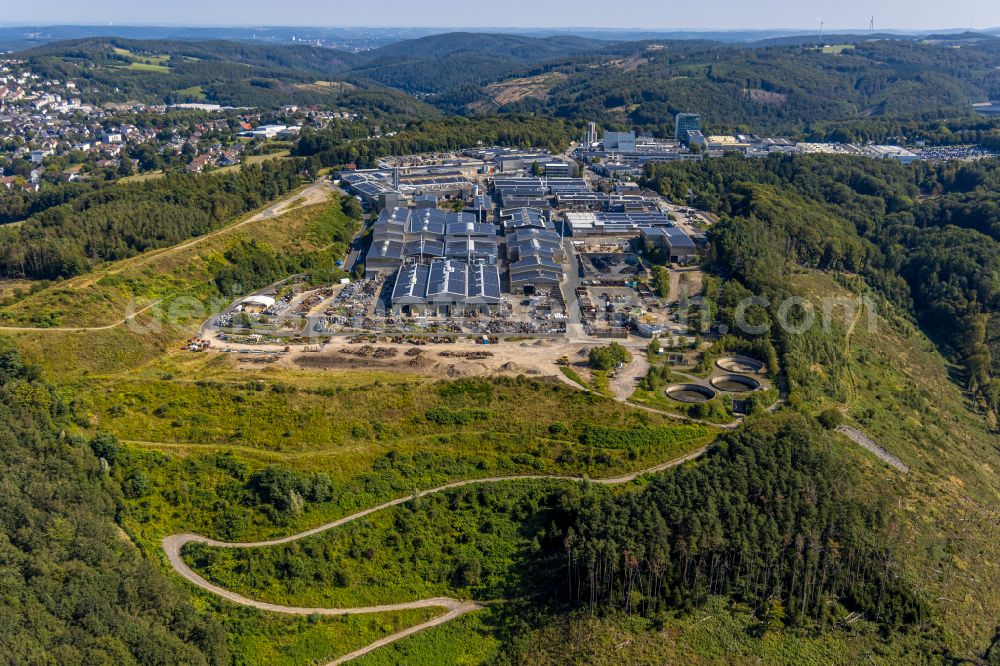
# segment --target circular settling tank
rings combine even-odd
[[[680,402],[689,403],[699,403],[706,402],[714,398],[717,394],[711,388],[697,384],[678,384],[667,388],[665,392],[667,396]]]
[[[754,374],[763,372],[766,366],[763,362],[749,357],[741,356],[731,356],[718,359],[716,363],[717,367],[727,372],[734,373],[745,373]]]
[[[710,382],[713,387],[721,391],[732,393],[743,393],[755,391],[761,387],[760,382],[753,378],[741,375],[722,375],[713,378]]]

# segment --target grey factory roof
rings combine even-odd
[[[561,252],[561,245],[557,242],[546,239],[538,238],[529,238],[508,244],[508,256],[520,258],[527,255],[536,254],[544,254],[551,257]]]
[[[378,242],[373,242],[370,247],[366,255],[366,261],[381,259],[402,261],[403,255],[403,243],[396,240],[386,240]]]
[[[566,220],[574,230],[582,229],[605,228],[609,230],[613,228],[632,228],[662,226],[675,226],[667,215],[659,211],[651,211],[649,212],[604,212],[566,213]]]
[[[541,269],[527,269],[516,274],[511,273],[510,280],[512,287],[524,284],[538,284],[542,283],[546,284],[555,285],[559,284],[562,276],[561,272]]]
[[[503,220],[503,224],[509,235],[511,230],[534,228],[543,229],[554,229],[554,226],[550,220],[545,217],[539,209],[531,208],[515,208],[502,211],[501,215]]]
[[[428,301],[437,300],[459,301],[465,299],[467,292],[467,277],[468,267],[466,263],[450,260],[438,260],[431,263],[426,294]]]
[[[512,278],[518,273],[534,270],[546,270],[561,274],[561,269],[560,264],[556,262],[549,255],[538,253],[540,254],[531,254],[522,256],[520,260],[510,265],[510,273]]]
[[[410,210],[407,208],[398,208],[386,209],[381,212],[375,224],[388,224],[405,225],[410,216]]]
[[[545,208],[549,206],[549,199],[545,196],[521,196],[505,195],[503,198],[503,205],[507,207],[522,207]]]
[[[492,237],[496,236],[496,228],[494,224],[479,223],[472,219],[459,222],[451,222],[447,224],[446,231],[447,235],[452,237],[461,236],[469,236]]]
[[[412,234],[426,234],[438,236],[444,236],[446,225],[445,220],[437,216],[431,216],[413,215],[407,224],[407,233]]]
[[[676,227],[641,227],[640,231],[642,235],[648,238],[654,238],[661,235],[671,247],[676,249],[681,248],[694,250],[696,246],[693,240],[683,231]]]
[[[496,260],[498,252],[497,243],[492,240],[478,240],[470,238],[455,240],[450,240],[446,243],[445,256],[455,259],[463,259],[468,258],[477,259]]]
[[[408,257],[441,257],[445,256],[445,245],[442,241],[431,239],[419,239],[410,241],[405,244],[404,254]]]
[[[493,180],[494,188],[510,188],[517,187],[546,189],[545,182],[542,178],[512,177],[498,177]]]
[[[341,172],[340,180],[348,184],[352,184],[369,180],[367,176],[363,174],[351,171],[349,172]]]
[[[546,179],[546,184],[553,194],[568,193],[576,192],[577,193],[584,193],[591,192],[590,188],[584,179],[580,178],[567,178],[551,177]]]
[[[549,189],[544,180],[537,178],[498,178],[494,180],[494,189],[503,201],[510,199],[544,199],[549,194]]]
[[[363,181],[349,185],[353,190],[359,193],[372,198],[376,197],[380,194],[388,192],[396,192],[392,188],[379,183],[368,181]]]
[[[373,227],[373,243],[387,240],[402,241],[404,240],[403,226],[392,224],[382,224],[376,223]]]
[[[499,270],[496,265],[485,265],[481,264],[468,267],[468,287],[467,298],[469,302],[478,303],[499,303],[501,299]]]
[[[430,268],[424,265],[410,265],[401,267],[398,273],[392,296],[392,302],[415,303],[423,302],[425,300]]]
[[[561,238],[554,230],[527,228],[516,230],[508,235],[508,243],[516,243],[533,240],[539,240],[557,244],[561,244]]]

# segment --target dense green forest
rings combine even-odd
[[[647,182],[669,197],[706,208],[727,218],[712,234],[714,255],[721,268],[755,293],[769,296],[783,290],[787,275],[786,256],[805,266],[861,273],[888,298],[912,314],[955,360],[964,365],[966,384],[996,406],[999,392],[995,378],[1000,370],[1000,206],[996,192],[1000,184],[1000,162],[902,164],[832,156],[798,157],[784,156],[758,160],[726,158],[674,165],[656,165],[647,173]]]
[[[375,116],[433,116],[432,107],[400,92],[417,95],[444,111],[462,114],[497,105],[485,88],[492,83],[520,77],[558,74],[546,90],[502,104],[501,111],[594,121],[610,126],[633,126],[667,136],[672,134],[672,118],[678,111],[700,111],[709,130],[745,130],[839,140],[898,137],[908,124],[971,117],[970,103],[1000,97],[1000,71],[996,70],[1000,39],[983,35],[959,35],[945,41],[899,38],[867,40],[847,36],[838,48],[823,50],[805,40],[732,44],[693,40],[658,42],[610,42],[567,36],[540,38],[494,34],[450,33],[405,41],[358,54],[306,46],[280,46],[219,41],[197,42],[96,38],[49,44],[24,53],[45,76],[85,80],[88,95],[174,102],[205,100],[239,106],[326,103],[363,110]]]
[[[556,71],[568,76],[554,85],[543,98],[529,98],[501,107],[505,111],[527,111],[568,118],[587,118],[611,125],[632,125],[669,137],[675,112],[699,111],[709,130],[737,129],[788,134],[810,133],[811,128],[833,121],[896,118],[923,120],[969,115],[971,103],[1000,96],[1000,71],[996,70],[1000,39],[985,38],[962,43],[959,47],[906,40],[859,41],[843,51],[827,52],[810,45],[738,46],[689,42],[649,51],[635,44],[631,55],[588,57],[526,70],[525,75]],[[458,109],[479,99],[476,95],[455,94],[437,101],[444,108]]]
[[[0,454],[0,579],[3,583],[3,602],[0,608],[0,654],[5,663],[117,664],[216,664],[228,661],[226,635],[218,624],[198,614],[187,597],[118,529],[114,521],[124,502],[121,486],[110,479],[107,466],[114,464],[117,448],[113,438],[101,435],[89,439],[66,435],[66,409],[53,388],[39,381],[37,371],[23,363],[19,354],[6,339],[0,343],[0,419],[4,424]]]
[[[30,192],[18,189],[8,190],[0,194],[0,224],[4,224],[19,221],[53,207],[65,204],[83,195],[106,185],[104,181],[89,180],[62,183],[57,186],[46,187],[36,192]]]
[[[45,279],[71,276],[85,272],[94,261],[123,259],[150,249],[170,246],[188,238],[205,234],[286,193],[305,182],[308,166],[305,160],[286,160],[246,166],[237,172],[210,175],[188,174],[170,174],[161,179],[106,187],[82,194],[60,205],[49,207],[16,227],[0,229],[0,274]]]
[[[408,123],[402,130],[390,137],[364,140],[348,128],[337,126],[319,131],[304,131],[294,150],[295,155],[318,157],[324,166],[340,166],[353,162],[360,168],[371,167],[379,157],[462,149],[479,144],[518,147],[543,147],[558,153],[564,150],[579,131],[575,125],[558,120],[525,116],[492,116],[473,119],[454,117],[438,120],[425,120]]]
[[[368,78],[388,86],[412,93],[436,93],[484,85],[507,77],[526,66],[572,55],[600,52],[609,46],[609,42],[570,36],[554,36],[543,38],[499,34],[447,33],[392,44],[362,55],[359,64],[351,71],[351,75]]]
[[[86,101],[101,104],[111,100],[133,100],[161,103],[199,102],[209,101],[225,105],[274,108],[286,104],[322,104],[354,109],[375,115],[428,115],[431,109],[413,98],[362,78],[347,82],[341,73],[355,61],[351,54],[325,48],[302,46],[280,46],[221,41],[203,43],[159,40],[132,40],[109,37],[59,42],[36,48],[24,53],[34,71],[47,77],[81,83],[81,96]]]
[[[710,595],[724,594],[757,607],[764,624],[834,623],[844,609],[862,611],[891,630],[923,620],[923,605],[898,572],[901,544],[893,543],[883,514],[853,497],[852,473],[824,451],[820,429],[798,416],[757,422],[716,442],[706,461],[655,476],[642,490],[616,495],[564,495],[546,538],[563,557],[551,559],[562,570],[560,590],[570,602],[596,607],[617,607],[628,612],[655,614],[660,607],[694,608]]]

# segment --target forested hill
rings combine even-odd
[[[0,654],[4,663],[117,664],[220,664],[228,661],[225,633],[216,622],[197,613],[185,594],[165,577],[113,522],[125,499],[121,486],[109,480],[108,465],[127,456],[110,436],[66,436],[66,407],[53,389],[39,381],[37,370],[25,364],[8,339],[0,339],[0,443],[0,578],[4,582],[0,630]],[[148,484],[148,478],[133,477],[127,493]]]
[[[654,166],[647,174],[647,183],[669,197],[713,211],[727,221],[713,232],[716,258],[734,276],[758,294],[783,288],[788,276],[782,270],[785,255],[808,267],[863,274],[884,296],[909,313],[962,369],[967,388],[980,394],[989,409],[1000,413],[1000,272],[1000,161],[988,160],[970,164],[952,163],[903,165],[890,161],[875,161],[839,156],[773,157],[761,160],[727,158]]]
[[[568,494],[561,501],[556,522],[564,556],[555,561],[565,563],[562,586],[571,600],[581,605],[623,608],[628,612],[650,612],[659,606],[693,608],[712,594],[724,594],[761,609],[765,621],[801,625],[809,618],[822,625],[834,621],[839,603],[864,613],[889,630],[916,623],[927,611],[899,571],[902,549],[882,535],[887,518],[883,509],[864,505],[856,495],[857,472],[836,461],[823,441],[827,435],[799,416],[786,415],[771,422],[756,422],[719,440],[704,464],[687,466],[654,477],[641,491],[588,499]]]
[[[270,90],[294,97],[288,101],[309,102],[306,86],[317,81],[345,82],[363,88],[378,88],[378,83],[410,93],[439,92],[469,86],[479,86],[508,77],[524,67],[573,55],[599,53],[612,42],[568,36],[534,37],[500,34],[450,33],[409,40],[359,53],[302,45],[273,45],[219,40],[199,42],[172,40],[138,40],[113,37],[96,37],[52,43],[21,53],[54,76],[83,78],[101,86],[104,95],[116,88],[139,98],[170,96],[178,101],[200,101],[198,93],[183,93],[197,87],[211,101],[233,104],[266,105],[274,101],[266,94]]]
[[[343,73],[357,62],[352,54],[331,49],[306,46],[281,46],[224,41],[196,42],[161,40],[137,40],[97,37],[49,44],[17,54],[29,61],[33,71],[43,76],[77,82],[83,101],[100,104],[110,101],[138,101],[150,103],[211,102],[234,106],[275,107],[285,104],[322,104],[356,108],[369,108],[392,114],[431,114],[432,110],[409,96],[366,80],[347,81]]]
[[[95,262],[123,259],[152,249],[170,246],[214,230],[307,182],[311,174],[304,160],[276,160],[245,167],[237,172],[209,174],[171,174],[159,179],[96,189],[34,215],[18,226],[8,226],[0,230],[0,275],[20,275],[37,279],[68,277],[88,271]]]
[[[405,91],[419,93],[440,92],[471,85],[483,85],[508,77],[523,67],[576,55],[598,53],[608,47],[610,42],[570,36],[556,36],[540,38],[501,34],[449,33],[400,42],[360,55],[360,62],[353,73]]]
[[[643,128],[662,135],[673,134],[672,118],[678,111],[700,111],[709,131],[735,129],[801,135],[833,123],[896,119],[923,121],[970,116],[972,103],[1000,97],[1000,38],[984,35],[958,35],[926,40],[843,37],[844,42],[818,48],[810,38],[787,39],[780,43],[728,44],[700,40],[639,42],[612,42],[568,36],[534,37],[500,34],[450,33],[408,40],[357,54],[308,46],[284,46],[222,41],[204,42],[95,38],[50,44],[23,53],[43,74],[86,81],[94,99],[114,94],[149,101],[211,101],[234,105],[263,106],[298,103],[377,101],[390,111],[430,112],[409,97],[415,94],[445,111],[467,114],[496,109],[598,121],[605,125]]]
[[[592,119],[608,125],[635,126],[663,135],[672,135],[674,114],[681,111],[699,111],[710,131],[743,128],[753,131],[795,134],[832,121],[887,118],[928,119],[969,115],[971,103],[1000,97],[1000,38],[978,36],[974,39],[926,43],[908,39],[861,41],[822,48],[809,44],[752,46],[677,42],[620,45],[615,56],[579,58],[525,70],[520,75],[550,74],[549,88],[500,107],[504,110],[530,111],[563,117]],[[471,108],[490,95],[464,89],[431,101],[452,109]]]
[[[95,54],[102,53],[109,59],[116,59],[123,64],[131,62],[126,54],[113,52],[115,48],[137,53],[162,54],[195,60],[225,61],[274,70],[295,70],[300,72],[331,73],[348,69],[357,62],[357,57],[353,54],[339,50],[302,45],[297,46],[248,43],[224,40],[216,40],[199,42],[178,40],[139,40],[111,37],[95,37],[51,43],[35,48],[25,53],[34,56],[54,56],[72,59],[75,52],[82,58],[92,58]]]

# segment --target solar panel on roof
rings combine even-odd
[[[454,299],[466,297],[466,282],[467,264],[450,260],[443,261],[435,261],[431,264],[428,285],[427,295],[428,299],[439,297]]]
[[[413,265],[400,268],[393,290],[392,299],[394,303],[401,300],[416,301],[421,301],[425,299],[428,281],[429,270],[427,266],[421,265]]]
[[[418,239],[406,243],[405,250],[405,255],[409,257],[416,257],[420,256],[431,257],[439,257],[444,256],[445,252],[444,244],[440,241],[431,239]]]
[[[500,301],[500,284],[498,268],[494,265],[481,265],[470,266],[468,272],[469,277],[468,296],[470,300]]]

